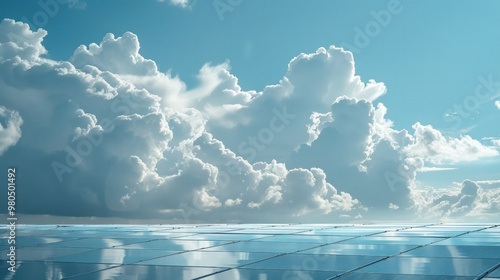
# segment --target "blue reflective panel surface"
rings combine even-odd
[[[340,228],[335,228],[331,229],[323,229],[304,232],[298,233],[301,234],[305,234],[324,235],[328,235],[347,236],[363,236],[383,232],[382,230],[364,229],[354,228],[356,229],[350,228],[346,229]]]
[[[400,231],[386,232],[375,235],[377,237],[431,237],[442,238],[456,236],[460,234],[461,234],[461,232],[439,231],[427,231],[421,230],[419,231]]]
[[[97,239],[99,238],[84,238],[80,239],[65,241],[54,243],[41,245],[41,246],[68,247],[96,248],[109,248],[122,245],[148,241],[150,239],[131,238],[127,239],[105,238]]]
[[[111,267],[111,265],[105,264],[74,263],[54,262],[41,262],[19,261],[15,273],[8,271],[5,263],[0,266],[0,279],[18,280],[35,279],[62,279],[100,270]]]
[[[78,238],[73,237],[45,237],[25,236],[21,236],[16,238],[16,245],[19,247],[25,247],[54,243],[63,241],[74,240]]]
[[[334,276],[339,272],[313,271],[289,270],[281,270],[243,269],[233,269],[229,270],[213,275],[206,277],[200,279],[207,280],[236,280],[234,279],[243,280],[271,280],[275,279],[282,280],[310,280],[327,279]]]
[[[128,264],[174,254],[179,253],[177,252],[157,250],[142,250],[136,249],[132,250],[120,249],[99,249],[70,255],[61,257],[55,257],[48,259],[52,261],[67,262],[90,263],[122,264]]]
[[[303,232],[309,230],[303,229],[288,229],[284,228],[280,229],[272,229],[274,228],[268,229],[264,228],[262,229],[244,229],[231,232],[231,233],[244,234],[291,234]]]
[[[225,245],[208,248],[202,251],[225,251],[232,252],[230,251],[251,252],[267,252],[288,253],[297,251],[318,246],[318,244],[310,243],[291,243],[279,242],[275,243],[259,242],[248,241],[246,242],[238,242]]]
[[[341,243],[352,244],[378,244],[409,245],[424,245],[441,240],[441,238],[434,238],[422,237],[418,238],[408,237],[377,237],[362,237],[341,241]]]
[[[360,256],[338,255],[321,255],[299,254],[287,254],[285,255],[281,255],[270,259],[244,266],[243,268],[262,269],[274,269],[314,271],[343,271],[353,269],[380,259],[380,257],[372,256]]]
[[[201,234],[188,236],[184,237],[174,238],[172,239],[191,240],[218,240],[222,241],[226,240],[237,241],[244,241],[249,240],[266,237],[270,237],[272,235],[267,235],[245,234],[231,234],[227,233],[229,234]]]
[[[459,245],[468,246],[493,246],[500,247],[500,243],[498,238],[484,237],[471,238],[467,237],[456,237],[458,238],[454,238],[448,239],[435,243],[435,245],[452,245],[461,246]]]
[[[322,244],[338,242],[350,238],[350,237],[343,236],[321,235],[299,235],[296,234],[292,235],[276,235],[257,239],[253,242],[292,242],[296,243],[298,242],[313,243]]]
[[[152,279],[150,280],[162,279],[189,280],[225,270],[222,268],[196,267],[166,266],[134,265],[126,265],[80,276],[72,279],[79,280],[98,280],[121,279],[132,279],[145,280]]]
[[[86,248],[70,248],[48,247],[25,247],[21,248],[17,248],[16,251],[17,259],[21,260],[32,261],[39,261],[48,259],[48,258],[65,256],[84,252],[89,251],[94,249]],[[0,259],[7,259],[7,251],[5,251],[5,255],[3,251]]]
[[[187,240],[171,239],[166,240],[155,240],[148,242],[144,242],[126,245],[114,247],[116,248],[133,249],[138,249],[161,250],[172,250],[176,251],[195,250],[226,244],[233,241],[221,241],[199,240]]]
[[[196,227],[194,228],[178,228],[163,230],[160,231],[162,232],[175,233],[221,233],[232,232],[238,230],[238,229],[225,228],[213,227],[204,227],[206,228],[200,227]]]
[[[108,231],[106,232],[102,232],[98,234],[94,233],[93,235],[86,235],[86,237],[92,237],[101,236],[107,238],[138,238],[159,239],[165,239],[177,237],[182,237],[186,236],[195,235],[196,233],[179,233],[164,231],[133,231],[129,232],[123,231]]]
[[[351,273],[343,276],[337,279],[346,280],[474,280],[476,277],[456,276],[446,276],[444,279],[442,275],[403,275],[391,274],[361,273]]]
[[[500,260],[500,248],[491,246],[448,246],[432,245],[415,249],[405,253],[400,256],[428,257],[435,257],[458,258],[492,258]]]
[[[500,238],[500,232],[493,232],[479,231],[477,232],[472,232],[465,235],[462,237],[472,237],[479,238],[483,237],[490,238]]]
[[[378,256],[389,256],[397,254],[411,249],[416,247],[416,245],[391,245],[369,244],[332,244],[308,250],[302,251],[299,253],[304,254],[323,254],[346,255],[355,255]]]
[[[36,279],[48,279],[71,278],[76,275],[81,279],[191,279],[201,277],[205,279],[284,279],[288,280],[305,279],[327,279],[337,276],[341,279],[386,279],[393,280],[453,279],[458,280],[473,279],[492,271],[485,279],[499,279],[500,270],[493,271],[500,262],[500,227],[492,224],[403,224],[399,225],[293,224],[199,224],[193,225],[170,225],[18,225],[16,237],[16,255],[20,271],[14,275],[7,275],[7,238],[0,239],[0,270],[0,279],[33,279],[32,275],[41,276]],[[0,225],[0,232],[8,232],[7,227]]]
[[[492,259],[471,259],[457,258],[453,259],[449,258],[399,257],[393,257],[374,264],[361,269],[357,272],[364,273],[376,273],[399,274],[439,275],[448,276],[476,276],[486,271],[498,263],[498,260]]]
[[[277,255],[272,253],[260,253],[238,252],[214,252],[197,251],[193,252],[188,252],[184,253],[160,258],[138,263],[138,264],[159,265],[197,266],[218,267],[235,267],[271,257]]]
[[[491,272],[486,276],[489,277],[500,278],[500,268],[498,268],[492,272]]]

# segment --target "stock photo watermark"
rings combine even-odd
[[[500,82],[494,81],[491,74],[486,78],[480,75],[478,78],[478,83],[476,86],[474,93],[467,96],[460,103],[456,103],[448,110],[447,110],[443,116],[443,120],[448,123],[452,123],[452,129],[456,129],[460,128],[464,120],[470,119],[475,111],[479,109],[483,104],[497,97],[500,93]]]
[[[9,246],[7,255],[8,271],[12,272],[16,272],[16,225],[17,221],[16,212],[16,168],[8,168],[7,173],[7,194],[8,198],[7,207],[7,213],[8,233],[7,242]]]
[[[264,150],[266,146],[274,141],[275,135],[285,130],[286,128],[296,116],[288,112],[285,105],[280,111],[277,107],[272,109],[273,115],[270,119],[267,127],[261,128],[255,136],[249,136],[246,141],[241,142],[238,146],[238,152],[243,155],[248,155],[248,161],[253,161],[259,152]],[[220,169],[214,195],[218,194],[220,190],[228,186],[231,180],[231,176],[235,176],[241,173],[241,171],[236,160],[232,159],[225,164],[225,169]],[[185,203],[178,204],[181,211],[181,214],[185,223],[189,223],[191,216],[201,214],[203,208],[195,197],[193,197],[192,206]]]
[[[366,23],[363,28],[356,26],[353,29],[355,33],[353,40],[353,45],[345,42],[341,42],[340,46],[346,49],[355,53],[359,53],[371,43],[372,39],[380,35],[383,29],[389,26],[394,16],[399,14],[403,11],[403,7],[400,0],[390,0],[387,4],[386,8],[378,11],[371,10],[370,13],[372,20]]]
[[[49,22],[51,18],[53,18],[60,12],[61,6],[66,6],[70,8],[74,8],[81,9],[85,8],[86,3],[79,0],[41,0],[37,2],[40,9],[31,16],[31,19],[25,16],[20,19],[24,22],[29,24],[31,28],[37,29],[46,26]]]
[[[244,0],[214,0],[212,4],[221,22],[225,19],[224,14],[228,13],[229,12],[233,12],[236,7],[240,5],[243,1]]]

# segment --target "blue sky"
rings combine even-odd
[[[329,55],[341,57],[340,52],[330,49],[332,45],[352,52],[356,75],[366,84],[372,79],[386,86],[369,97],[354,91],[345,91],[348,98],[366,97],[375,111],[379,102],[388,109],[383,119],[392,121],[391,132],[377,132],[394,140],[398,131],[407,130],[415,142],[400,145],[399,161],[409,158],[422,160],[427,172],[413,160],[418,172],[403,181],[408,186],[431,187],[437,191],[458,190],[465,179],[491,185],[500,180],[499,163],[500,109],[494,105],[500,96],[500,55],[500,21],[496,12],[500,7],[499,1],[463,2],[449,1],[319,1],[201,1],[187,2],[185,6],[167,1],[106,1],[65,3],[46,0],[52,10],[48,12],[36,1],[21,4],[17,1],[8,0],[1,3],[0,16],[18,21],[29,19],[32,31],[41,26],[47,33],[42,44],[48,52],[41,57],[54,61],[67,61],[82,71],[85,65],[92,65],[103,71],[108,71],[162,99],[159,106],[181,112],[189,108],[201,113],[206,123],[204,130],[249,164],[259,161],[285,163],[288,168],[319,168],[326,173],[326,181],[341,192],[350,193],[350,186],[340,186],[344,180],[334,179],[343,167],[330,170],[320,162],[297,159],[292,154],[302,155],[299,146],[307,141],[288,143],[286,137],[278,136],[254,158],[247,158],[239,147],[249,136],[258,134],[267,124],[263,110],[288,104],[289,108],[298,108],[304,103],[304,121],[298,129],[285,130],[291,138],[306,139],[294,133],[305,133],[310,113],[315,111],[327,118],[336,113],[328,110],[338,96],[333,88],[332,99],[323,99],[317,104],[309,100],[322,95],[314,95],[315,83],[329,82],[321,79],[293,92],[296,96],[286,102],[273,99],[268,86],[277,85],[286,89],[285,77],[316,75],[324,67],[336,67],[334,62],[329,66],[290,66],[292,60],[306,61],[300,54],[315,54],[321,61],[322,47]],[[128,59],[118,51],[115,60],[103,56],[76,54],[75,50],[81,45],[99,44],[108,32],[118,38],[127,32],[135,34],[140,45],[138,56],[155,62],[158,72],[149,79],[126,76],[133,69],[119,61]],[[343,125],[320,119],[317,132],[308,135],[318,141],[311,144],[310,153],[330,151],[337,156],[334,148],[327,147],[322,137],[336,144],[337,138],[321,131],[330,125],[341,132]],[[235,101],[230,102],[236,112],[205,105],[221,102],[214,92],[228,86],[223,81],[237,84]],[[12,108],[14,104],[5,96],[4,109],[19,113],[26,127],[30,125],[22,115],[22,108]],[[372,140],[363,142],[368,156],[377,146],[375,136],[361,133]],[[13,156],[16,147],[24,145],[21,138],[7,146],[4,157]],[[370,107],[358,103],[346,105],[360,112],[370,112]],[[196,154],[197,159],[217,168],[213,160]],[[78,104],[85,113],[92,113],[99,121],[99,114]],[[170,90],[177,90],[179,95],[161,96]],[[183,98],[189,95],[199,94],[206,99]],[[352,210],[351,219],[365,210]],[[184,118],[179,123],[187,122],[193,131],[196,126]],[[473,207],[484,205],[478,198]],[[450,170],[428,171],[430,167]],[[220,83],[216,89],[210,87],[211,83]],[[357,207],[369,206],[361,200]],[[413,196],[413,211],[418,208]],[[166,100],[177,99],[182,105]],[[334,87],[340,83],[332,78]],[[49,14],[46,18],[40,17],[41,13]],[[359,161],[361,167],[369,161]],[[194,192],[203,193],[203,187]],[[498,199],[498,193],[490,196]],[[30,211],[35,213],[43,207]]]

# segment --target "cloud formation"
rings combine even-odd
[[[292,59],[284,76],[277,84],[267,86],[261,91],[243,91],[228,62],[217,65],[205,64],[199,70],[197,87],[190,88],[178,77],[160,71],[155,62],[142,56],[138,37],[129,31],[119,37],[108,33],[99,44],[78,47],[69,61],[55,61],[43,57],[47,52],[43,46],[44,30],[30,31],[28,25],[10,20],[0,22],[0,69],[3,74],[0,81],[0,137],[1,166],[7,163],[29,171],[31,176],[20,176],[19,182],[28,187],[19,190],[21,213],[81,216],[181,219],[185,222],[194,221],[244,222],[255,221],[347,221],[355,219],[380,219],[382,213],[391,213],[392,217],[416,218],[430,208],[450,218],[493,213],[498,210],[498,194],[484,183],[464,182],[462,188],[440,192],[429,187],[419,187],[417,176],[426,163],[441,165],[498,156],[498,148],[487,146],[469,136],[449,139],[431,126],[415,123],[413,135],[405,130],[394,130],[392,121],[386,118],[387,108],[376,99],[386,93],[385,84],[371,80],[365,83],[356,74],[352,53],[336,47],[322,48],[311,54],[301,54]]]
[[[15,145],[20,138],[22,133],[21,132],[21,126],[23,122],[22,118],[19,116],[18,112],[9,110],[2,106],[0,106],[0,155],[10,147]]]
[[[169,0],[169,2],[171,5],[178,6],[184,8],[185,8],[189,7],[190,3],[190,0]],[[156,0],[159,2],[164,2],[167,0]]]
[[[440,132],[429,125],[423,125],[417,123],[412,126],[415,131],[414,135],[415,139],[415,142],[407,147],[407,150],[409,154],[420,157],[429,162],[435,164],[452,163],[476,161],[482,158],[499,156],[498,150],[494,147],[489,147],[484,145],[477,140],[473,139],[469,135],[462,136],[459,138],[448,138],[443,136]]]

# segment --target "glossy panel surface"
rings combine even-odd
[[[121,279],[136,279],[140,280],[145,279],[150,279],[154,280],[159,279],[166,279],[185,280],[197,278],[214,273],[226,270],[220,268],[198,267],[163,266],[135,265],[126,265],[97,272],[91,273],[70,279],[79,280],[98,280]]]
[[[498,263],[498,260],[492,259],[488,259],[440,258],[394,257],[396,258],[390,258],[366,267],[359,270],[359,272],[368,273],[406,274],[427,275],[458,276],[476,276],[486,271]]]
[[[260,253],[238,252],[209,252],[197,251],[195,252],[188,252],[141,262],[138,264],[156,265],[179,266],[197,266],[220,267],[233,267],[255,262],[261,260],[277,255],[273,253]]]
[[[161,225],[18,225],[15,248],[17,272],[13,274],[7,270],[10,250],[7,237],[8,229],[5,225],[0,225],[4,237],[0,239],[0,279],[194,279],[284,279],[288,280],[307,279],[346,279],[431,280],[444,279],[465,280],[487,275],[484,279],[500,279],[500,226],[493,224],[406,224],[396,225],[371,224],[365,225],[343,224],[173,224]]]
[[[275,279],[282,280],[308,280],[327,279],[332,277],[338,274],[338,272],[314,271],[286,270],[267,270],[257,269],[259,270],[251,269],[243,269],[233,269],[229,270],[213,275],[201,278],[201,279],[206,280],[236,280],[234,279],[243,280],[264,280],[262,279],[271,280]]]
[[[225,244],[233,242],[234,241],[222,241],[200,240],[188,240],[172,239],[167,240],[153,240],[148,242],[144,242],[126,245],[118,246],[114,248],[131,249],[137,249],[160,250],[185,251],[202,249]]]
[[[350,273],[337,279],[344,280],[474,280],[476,277],[456,276],[448,276],[444,277],[440,275],[410,275],[388,274],[364,273]]]
[[[6,265],[2,263],[0,267],[0,279],[19,280],[34,279],[62,279],[88,273],[105,269],[111,267],[111,265],[105,264],[75,263],[53,262],[40,262],[20,261],[17,265],[15,273],[8,271]]]
[[[491,258],[500,260],[500,248],[493,246],[447,246],[433,245],[431,246],[427,246],[415,249],[405,253],[401,256],[426,257],[432,257],[455,258]]]
[[[224,251],[231,252],[235,251],[256,252],[267,252],[288,253],[306,249],[311,248],[318,246],[318,244],[312,243],[292,243],[278,242],[274,243],[264,242],[259,242],[246,241],[242,242],[238,242],[225,245],[212,247],[202,251]]]
[[[495,270],[491,272],[487,275],[487,277],[500,278],[500,267]]]
[[[310,270],[327,271],[344,271],[354,269],[380,259],[380,257],[372,256],[360,256],[338,255],[319,255],[297,254],[287,254],[245,266],[243,268],[262,269],[271,269],[294,270],[302,270],[306,271]]]
[[[104,249],[94,250],[70,255],[59,257],[54,257],[49,259],[50,261],[59,262],[93,263],[118,264],[128,264],[151,259],[174,254],[179,253],[179,252],[170,251],[154,250],[148,250]]]
[[[302,254],[322,254],[345,255],[356,255],[379,256],[389,256],[397,254],[417,247],[414,245],[396,245],[364,244],[332,244],[299,252]]]

